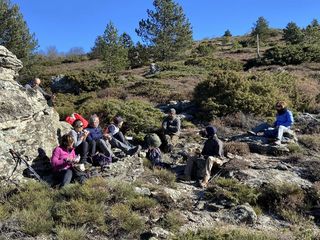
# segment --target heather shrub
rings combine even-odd
[[[254,76],[246,75],[231,71],[219,71],[212,74],[209,79],[199,83],[194,90],[194,100],[200,107],[204,114],[203,117],[211,119],[215,115],[223,115],[241,111],[245,113],[254,113],[258,115],[272,115],[276,99],[288,99],[288,95],[291,91],[290,87],[294,82],[294,78],[287,74],[275,74],[273,75],[261,74]],[[288,82],[290,82],[289,88],[288,86]],[[284,90],[285,87],[288,87]]]
[[[84,116],[90,117],[89,116],[94,113],[98,114],[102,126],[111,122],[112,118],[117,115],[124,117],[126,121],[126,125],[132,135],[137,139],[142,140],[145,133],[152,132],[156,131],[160,126],[162,119],[162,114],[159,110],[155,108],[149,103],[145,101],[139,100],[131,100],[125,101],[113,99],[96,99],[87,101],[80,107],[79,112]]]
[[[219,70],[228,70],[241,71],[243,68],[243,64],[239,61],[238,61],[231,59],[225,58],[221,59],[210,57],[204,57],[200,58],[195,57],[197,58],[191,58],[185,61],[184,64],[188,66],[198,66],[206,68],[208,71]]]
[[[112,86],[116,81],[117,83],[117,77],[103,72],[82,70],[80,73],[74,73],[68,74],[65,76],[67,80],[75,83],[84,91],[94,91]]]

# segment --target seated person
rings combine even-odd
[[[59,184],[60,188],[70,183],[72,179],[75,179],[82,183],[87,179],[84,173],[78,170],[74,165],[79,162],[80,158],[76,157],[75,151],[73,146],[74,142],[73,137],[69,134],[67,134],[62,136],[61,142],[60,146],[56,147],[53,151],[53,153],[50,161],[53,168],[54,177]]]
[[[126,139],[124,135],[121,130],[121,128],[124,122],[122,117],[118,116],[117,116],[113,118],[113,123],[108,126],[108,130],[109,134],[113,136],[115,138],[121,142],[130,146],[132,145],[126,140]]]
[[[159,148],[161,144],[161,141],[158,135],[154,133],[146,136],[145,141],[148,148],[148,151],[146,155],[147,159],[148,159],[151,161],[152,165],[152,167],[161,168],[170,168],[170,165],[161,161],[162,160],[162,156],[160,148]]]
[[[83,129],[83,125],[82,121],[78,119],[73,122],[73,129],[70,133],[74,140],[74,144],[73,146],[75,149],[75,153],[78,155],[80,155],[80,163],[85,164],[89,163],[87,161],[88,157],[89,145],[86,139],[89,133],[88,131],[84,130]]]
[[[179,138],[181,127],[181,123],[180,118],[176,116],[176,110],[173,108],[171,108],[168,113],[168,115],[164,120],[162,124],[162,132],[164,136],[163,140],[164,148],[167,152],[171,152],[173,148],[177,142]]]
[[[115,161],[119,159],[115,156],[111,149],[111,147],[115,147],[121,149],[125,154],[130,155],[134,155],[138,153],[141,149],[141,146],[132,147],[125,144],[119,141],[109,134],[108,135],[108,131],[102,131],[101,127],[99,127],[99,122],[100,124],[99,117],[96,115],[92,115],[89,120],[89,126],[86,130],[90,131],[87,137],[87,141],[90,143],[94,141],[99,151],[109,157],[112,157]]]
[[[291,128],[294,122],[293,116],[291,111],[287,109],[287,104],[283,101],[278,101],[275,106],[277,112],[276,115],[276,119],[272,126],[267,123],[263,123],[254,128],[250,131],[247,132],[252,135],[256,135],[260,132],[263,132],[266,137],[272,138],[276,138],[275,144],[280,146],[283,136],[284,133],[290,133],[292,132],[290,128]]]
[[[53,94],[51,95],[49,94],[40,87],[41,81],[39,78],[35,78],[35,79],[26,84],[25,87],[26,89],[30,89],[37,90],[42,93],[42,94],[47,101],[49,106],[53,106],[54,105],[55,95]]]
[[[217,131],[215,127],[210,125],[206,127],[205,132],[207,139],[204,144],[204,146],[201,153],[196,151],[195,156],[189,158],[185,169],[183,179],[190,181],[193,168],[197,161],[205,160],[205,164],[201,170],[204,174],[203,180],[200,183],[202,187],[206,187],[210,178],[212,168],[215,164],[220,166],[222,163],[221,158],[223,158],[223,143],[217,136]]]

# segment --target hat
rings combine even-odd
[[[176,110],[174,108],[170,108],[169,113],[174,114],[176,114]]]
[[[73,122],[73,126],[74,128],[78,128],[83,126],[83,124],[81,120],[78,119]]]
[[[123,122],[123,118],[119,116],[117,116],[113,118],[113,120],[114,124],[118,125],[119,124],[122,122]]]
[[[114,135],[116,131],[116,127],[113,125],[109,125],[107,129],[108,129],[108,132],[112,135]]]
[[[212,136],[216,134],[217,133],[217,129],[214,127],[210,125],[206,127],[206,130],[207,136]]]

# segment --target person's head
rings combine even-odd
[[[278,101],[275,105],[275,109],[276,109],[278,113],[280,113],[286,110],[287,106],[286,102],[284,101]]]
[[[208,137],[212,137],[217,134],[217,129],[211,125],[207,126],[205,130],[206,132],[206,136]]]
[[[33,81],[33,87],[39,86],[41,83],[41,82],[40,78],[35,78]]]
[[[99,117],[95,114],[94,114],[90,116],[89,123],[91,127],[97,128],[99,126],[100,120],[99,122]]]
[[[168,113],[168,117],[171,119],[174,119],[176,115],[176,110],[173,108],[171,108]]]
[[[124,121],[122,117],[120,116],[116,116],[113,118],[113,122],[117,127],[121,128],[123,124]]]
[[[74,130],[77,132],[81,132],[83,129],[83,124],[81,120],[78,119],[74,121],[72,125],[73,125]]]
[[[61,147],[68,148],[72,148],[74,143],[74,140],[71,134],[66,134],[62,136],[61,141]]]

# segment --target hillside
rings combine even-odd
[[[45,60],[38,62],[34,69],[47,91],[51,91],[52,77],[62,82],[56,90],[56,102],[54,108],[62,119],[74,112],[78,112],[87,118],[95,112],[100,116],[102,127],[109,123],[112,117],[119,114],[127,120],[128,135],[134,136],[134,143],[143,143],[144,135],[158,130],[165,112],[174,106],[182,120],[182,133],[179,141],[171,153],[163,153],[163,161],[170,164],[170,170],[153,168],[146,157],[145,148],[139,156],[126,157],[112,164],[103,171],[98,167],[89,167],[86,172],[93,177],[83,185],[73,184],[61,189],[55,189],[50,186],[52,178],[48,157],[30,159],[30,163],[48,184],[42,184],[25,176],[26,183],[8,181],[3,177],[0,194],[0,224],[1,236],[5,239],[219,239],[318,239],[320,235],[319,229],[320,133],[320,63],[315,61],[298,64],[275,65],[257,61],[255,47],[246,46],[247,36],[229,38],[228,42],[221,38],[195,42],[182,59],[168,62],[156,62],[161,71],[148,75],[149,65],[110,74],[104,71],[104,63],[97,59],[89,60],[86,56],[70,62],[65,59]],[[196,180],[187,181],[179,180],[189,157],[193,156],[196,148],[202,148],[205,139],[198,134],[209,123],[217,128],[219,137],[224,141],[224,157],[228,163],[214,169],[212,178],[207,188],[201,188]],[[272,145],[267,138],[260,136],[248,136],[246,132],[262,120],[274,121],[274,103],[280,98],[287,100],[294,112],[297,139],[289,139],[280,146]],[[24,129],[7,128],[3,139],[10,135],[9,143],[27,144],[27,135],[19,136],[19,130],[26,134]],[[282,39],[282,34],[278,34],[269,39],[261,49],[261,56],[275,45],[286,45]],[[26,91],[17,87],[16,91],[30,101],[27,106],[40,102],[42,108],[45,100],[26,95]],[[34,121],[34,125],[43,123],[34,113],[31,117],[19,116],[19,121]],[[67,132],[69,128],[54,127],[54,135],[60,129],[59,135]],[[33,129],[35,141],[39,139],[40,130]],[[32,148],[37,149],[43,142],[32,142]],[[46,120],[51,117],[41,108],[42,115]],[[10,107],[2,107],[2,113],[10,112]],[[18,172],[21,181],[22,169],[21,165]],[[9,170],[5,172],[14,170],[11,164]],[[6,90],[6,81],[3,85]]]

